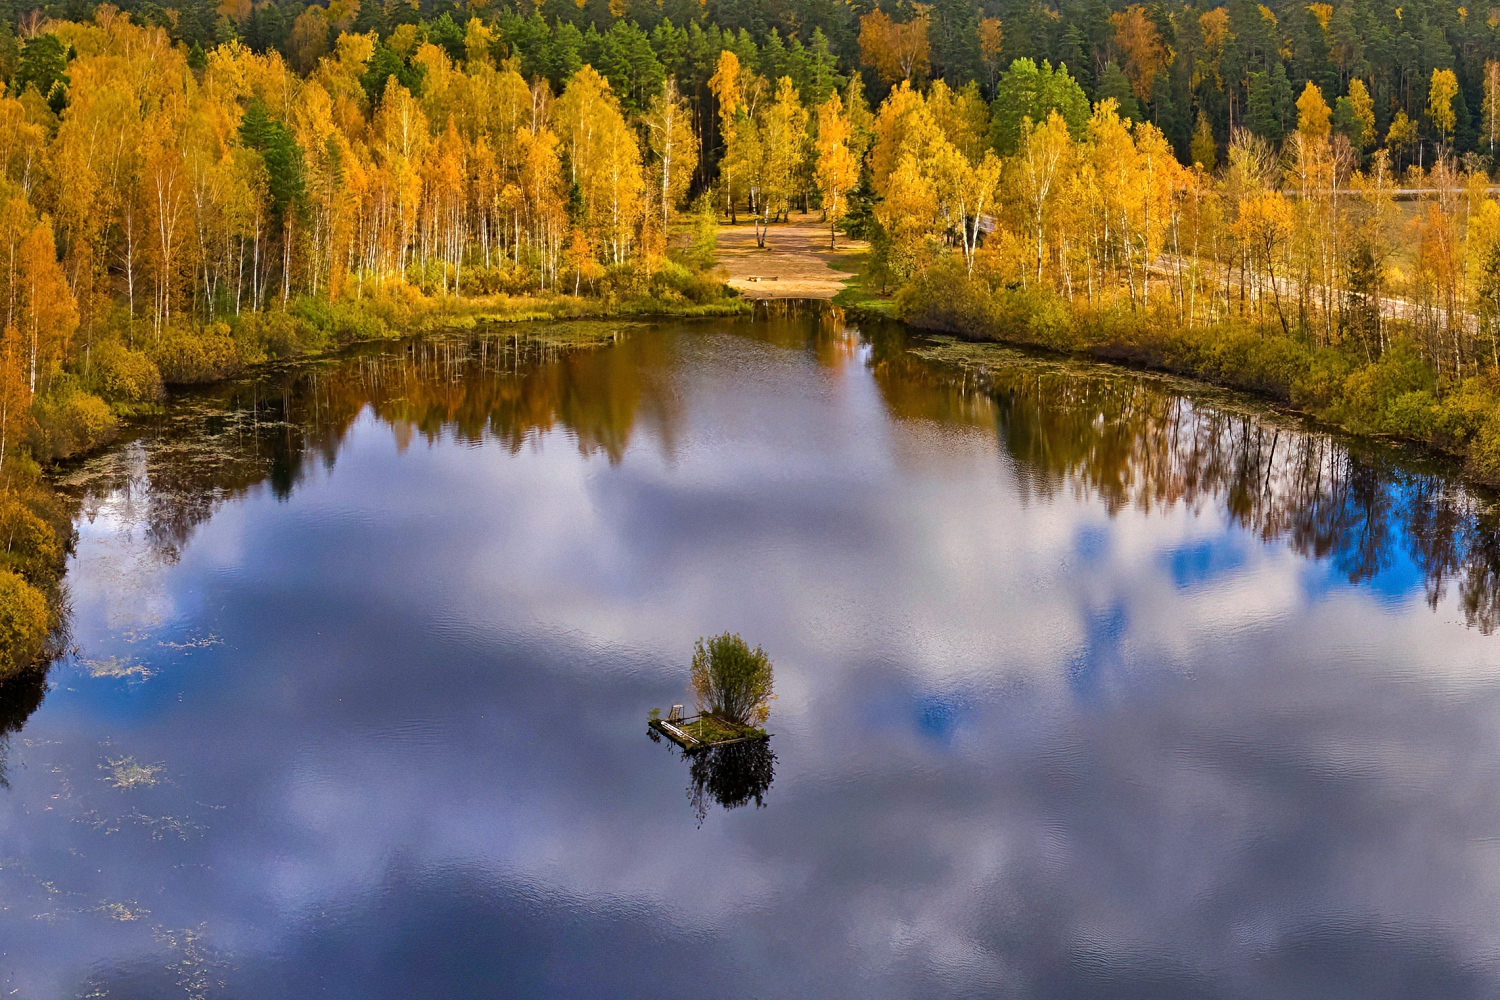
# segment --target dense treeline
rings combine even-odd
[[[1316,82],[1304,82],[1280,142],[1237,126],[1223,149],[1202,113],[1187,166],[1161,127],[1121,111],[1122,101],[1108,95],[1092,103],[1064,69],[1019,58],[997,77],[995,100],[986,106],[970,88],[955,93],[939,80],[923,90],[901,80],[874,115],[866,176],[873,216],[862,224],[874,243],[872,277],[896,291],[898,313],[919,325],[1132,358],[1270,393],[1357,430],[1398,434],[1465,456],[1474,475],[1500,481],[1500,204],[1493,195],[1487,155],[1457,153],[1462,94],[1451,69],[1433,69],[1420,131],[1398,107],[1382,142],[1369,86],[1353,77],[1332,105]],[[1433,150],[1398,171],[1410,135],[1429,131]],[[1490,61],[1488,73],[1500,88],[1500,63]]]
[[[694,114],[639,29],[625,22],[604,39],[563,23],[546,30],[548,67],[527,78],[502,29],[523,33],[534,22],[466,17],[454,39],[452,16],[354,31],[354,10],[306,10],[299,23],[323,17],[317,43],[290,53],[229,39],[208,49],[172,30],[105,5],[85,21],[24,18],[0,115],[0,457],[6,554],[0,573],[0,676],[35,659],[56,622],[66,519],[55,516],[37,464],[78,453],[108,438],[120,412],[152,404],[166,381],[212,380],[259,360],[325,348],[401,325],[432,303],[473,294],[508,297],[511,315],[527,315],[527,306],[585,293],[639,307],[713,305],[723,287],[702,272],[712,260],[714,209],[705,203],[672,253],[667,246],[701,159]],[[273,11],[245,9],[247,31]]]
[[[1456,88],[1451,141],[1459,152],[1493,152],[1496,126],[1485,107],[1494,102],[1488,62],[1500,57],[1500,20],[1494,13],[1443,2],[1393,3],[1220,2],[1131,4],[1118,0],[994,0],[944,0],[934,3],[843,3],[826,0],[543,0],[511,7],[432,0],[322,4],[194,0],[165,4],[123,2],[135,24],[161,26],[199,69],[215,46],[235,39],[255,53],[278,52],[298,72],[310,71],[346,31],[399,39],[377,62],[400,73],[409,88],[419,72],[401,50],[400,32],[411,29],[462,61],[468,20],[477,16],[491,27],[503,56],[514,56],[525,80],[544,75],[557,90],[580,65],[591,64],[623,93],[639,97],[669,75],[700,96],[720,46],[765,49],[756,66],[772,82],[788,74],[802,86],[806,74],[865,69],[878,98],[898,78],[942,79],[955,89],[977,80],[986,99],[993,97],[998,76],[1018,58],[1066,66],[1091,101],[1114,96],[1125,115],[1157,124],[1186,163],[1200,113],[1223,148],[1237,126],[1275,142],[1292,131],[1296,98],[1311,81],[1332,105],[1358,79],[1370,100],[1378,138],[1401,120],[1397,141],[1414,160],[1440,140],[1441,127],[1427,119],[1434,70],[1452,71]],[[0,37],[0,74],[44,86],[61,75],[65,51],[23,65],[24,40]],[[82,3],[55,4],[32,13],[7,0],[0,13],[22,35],[35,31],[39,17],[86,22],[94,9]]]

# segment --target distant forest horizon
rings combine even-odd
[[[594,65],[628,106],[645,103],[668,74],[704,104],[719,51],[727,47],[769,80],[792,76],[810,106],[825,95],[805,92],[808,77],[822,77],[835,90],[849,74],[859,73],[873,107],[903,78],[916,85],[940,79],[956,90],[972,83],[991,101],[1004,72],[1020,58],[1066,68],[1091,102],[1114,97],[1123,116],[1156,124],[1184,164],[1191,163],[1194,135],[1206,125],[1222,152],[1237,127],[1276,144],[1297,127],[1296,97],[1312,82],[1335,110],[1335,128],[1357,140],[1361,128],[1351,96],[1367,96],[1375,134],[1363,146],[1388,145],[1397,162],[1427,163],[1438,144],[1457,154],[1494,155],[1500,140],[1500,11],[1440,2],[1274,3],[1129,3],[1086,0],[1048,4],[1025,0],[874,3],[819,0],[561,0],[458,4],[448,0],[338,0],[326,5],[284,0],[192,0],[170,5],[123,0],[113,6],[142,26],[161,26],[200,63],[214,46],[236,40],[255,53],[280,52],[298,72],[309,73],[343,33],[373,33],[384,41],[406,24],[462,61],[467,21],[477,17],[494,28],[496,62],[513,58],[524,79],[547,78],[558,91],[578,65]],[[49,20],[91,21],[100,6],[74,1],[37,7],[6,0],[0,6],[0,71],[14,96],[30,85],[46,92],[65,82],[67,53],[27,44]],[[1451,127],[1429,114],[1434,71],[1450,70],[1456,83]],[[705,122],[699,128],[705,154],[695,188],[708,186],[715,159],[714,130]],[[418,90],[409,53],[386,53],[385,69]]]

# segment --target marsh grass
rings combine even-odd
[[[712,715],[703,715],[685,723],[678,724],[681,729],[702,742],[710,745],[735,740],[764,738],[768,735],[764,729],[753,726],[740,724]]]

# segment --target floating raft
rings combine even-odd
[[[770,734],[758,728],[740,725],[714,716],[704,714],[685,718],[650,719],[648,723],[650,728],[673,742],[687,752],[694,752],[710,748],[769,739]]]

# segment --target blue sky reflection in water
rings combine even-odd
[[[159,423],[72,476],[81,539],[69,574],[78,654],[54,666],[40,709],[16,688],[0,809],[0,985],[25,997],[300,997],[639,996],[671,980],[730,996],[1492,997],[1500,988],[1500,689],[1494,620],[1500,550],[1484,507],[1442,476],[1150,378],[1006,355],[982,371],[912,354],[897,340],[806,318],[635,328],[600,350],[567,352],[502,338],[388,346],[180,401]],[[764,646],[777,663],[776,774],[763,806],[693,813],[685,763],[645,737],[646,710],[684,700],[692,640],[728,628]]]

